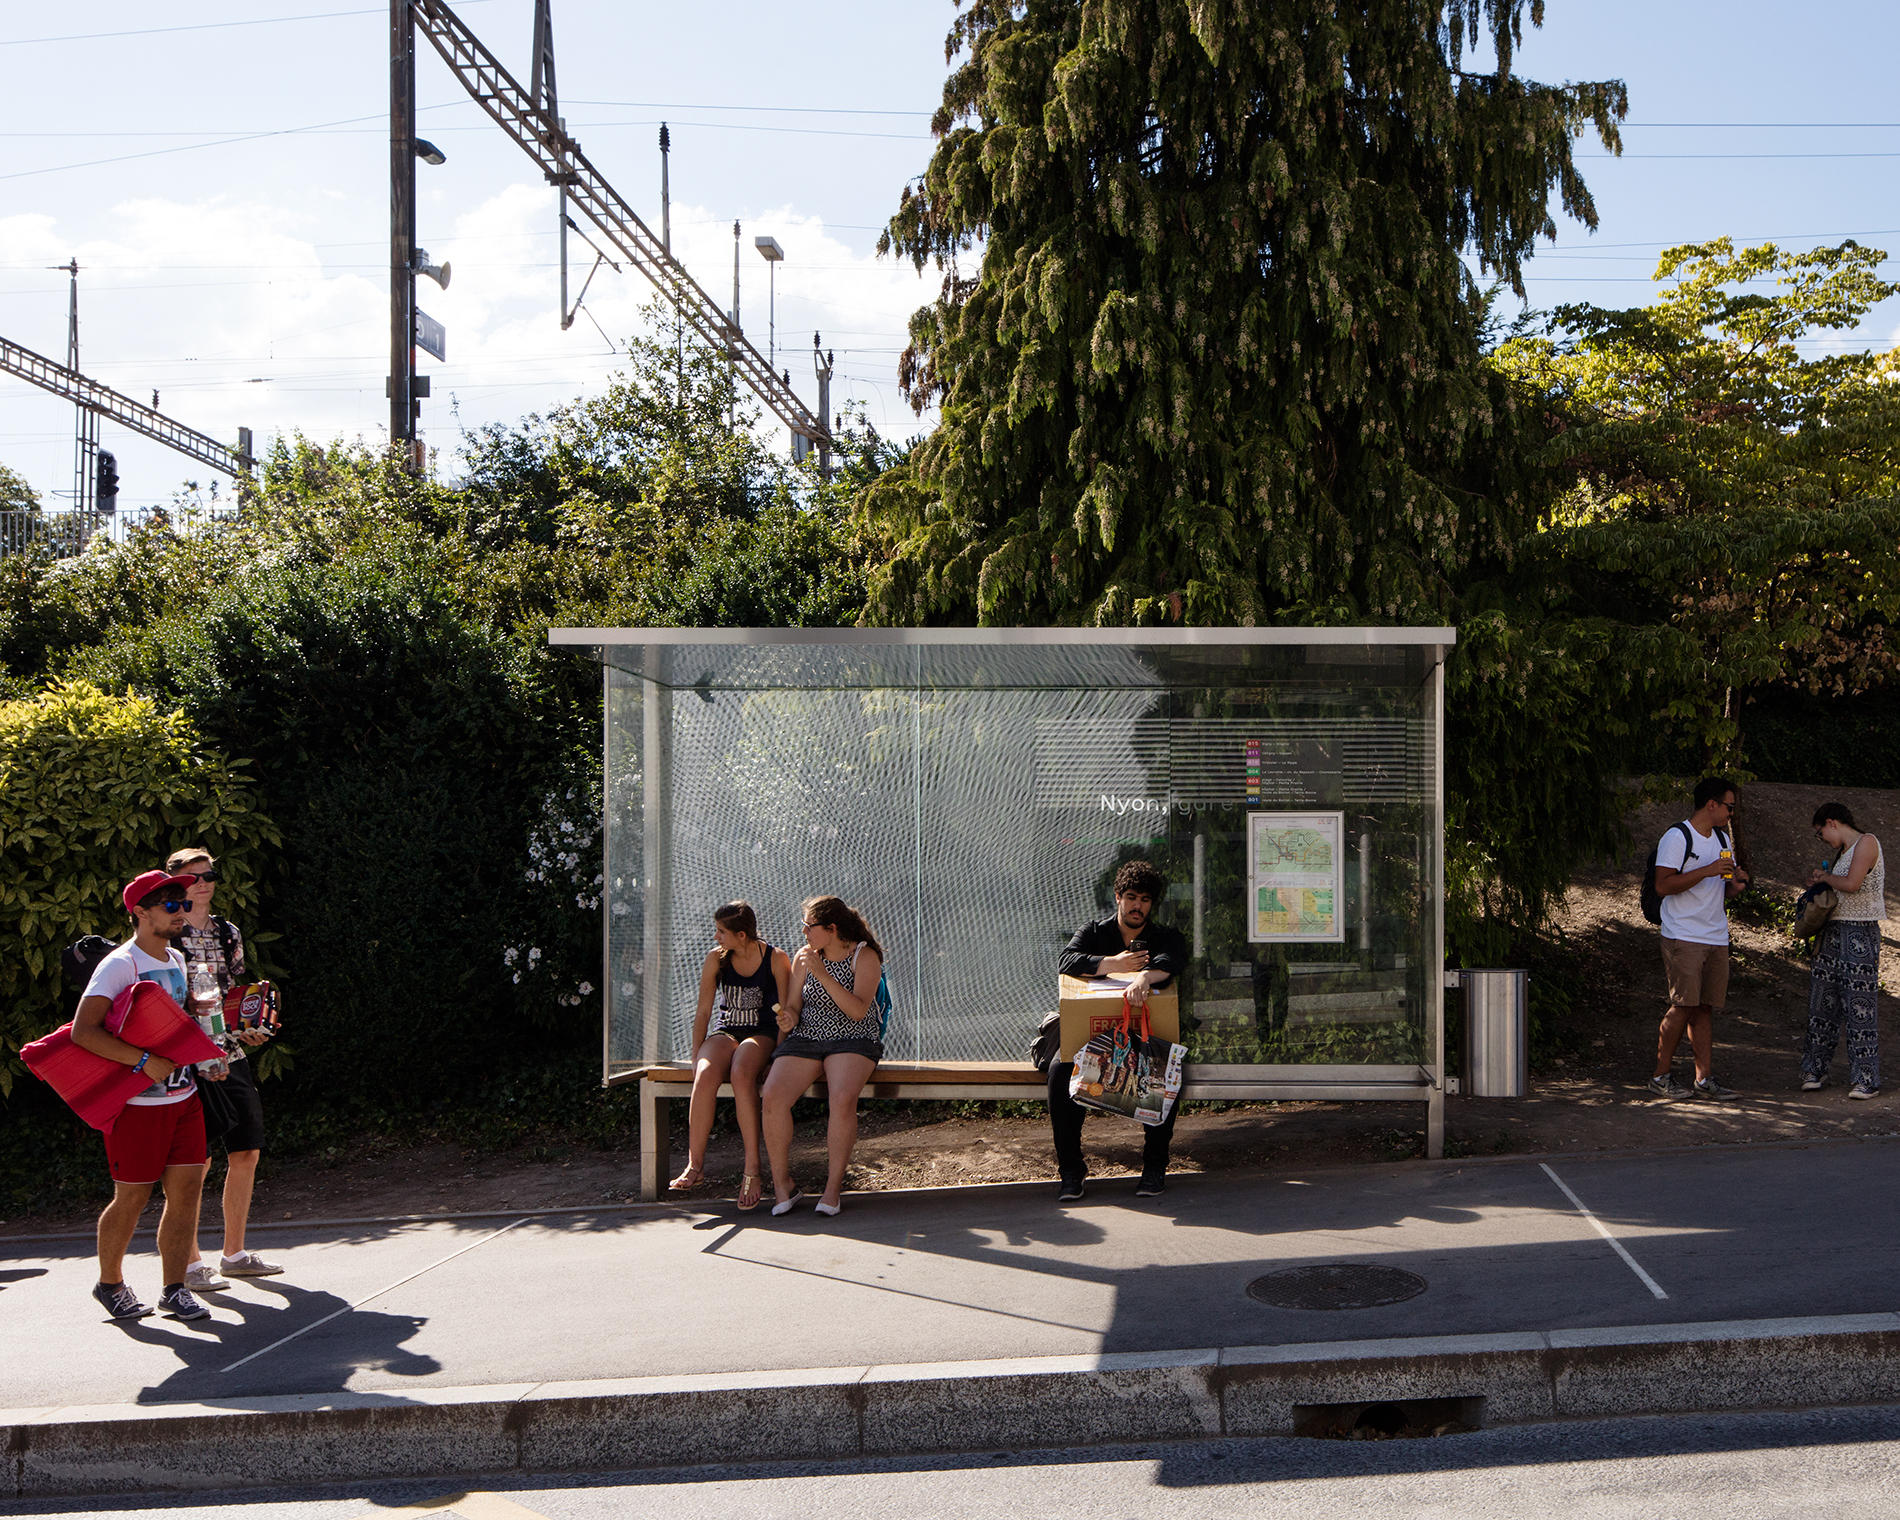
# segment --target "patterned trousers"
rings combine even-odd
[[[1851,1083],[1876,1089],[1880,1086],[1877,1011],[1880,935],[1877,923],[1829,922],[1821,932],[1812,964],[1808,1031],[1801,1067],[1803,1077],[1825,1078],[1845,1024]]]

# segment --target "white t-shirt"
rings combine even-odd
[[[81,997],[101,996],[111,1000],[140,980],[158,982],[182,1009],[187,1006],[186,962],[178,950],[169,948],[166,962],[149,957],[131,939],[104,957],[97,965]],[[150,1106],[180,1102],[195,1093],[194,1067],[178,1066],[164,1083],[155,1083],[128,1100],[131,1105]]]
[[[1712,875],[1683,891],[1662,897],[1661,926],[1663,936],[1687,943],[1727,945],[1730,941],[1725,906],[1727,878]],[[1656,855],[1659,870],[1697,870],[1715,861],[1724,845],[1715,836],[1699,834],[1691,821],[1685,826],[1693,841],[1693,857],[1688,856],[1683,827],[1672,826],[1662,838]]]

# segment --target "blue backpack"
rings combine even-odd
[[[881,967],[880,980],[872,1001],[878,1020],[877,1038],[880,1043],[884,1040],[894,1005],[888,982],[888,973]],[[854,967],[862,944],[853,953],[852,960]]]

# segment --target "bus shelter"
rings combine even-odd
[[[554,628],[550,643],[594,652],[604,677],[604,1081],[611,1086],[688,1062],[699,972],[719,903],[749,900],[766,940],[796,950],[803,899],[834,893],[857,907],[882,942],[894,1001],[885,1063],[1006,1072],[1020,1084],[1036,1025],[1057,1004],[1057,953],[1080,923],[1112,911],[1111,880],[1125,861],[1149,859],[1170,883],[1155,916],[1188,937],[1193,963],[1181,989],[1187,1098],[1397,1100],[1428,1103],[1427,1154],[1442,1155],[1444,1044],[1443,790],[1445,629],[698,629]]]

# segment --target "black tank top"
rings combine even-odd
[[[722,958],[717,979],[717,1014],[714,1029],[742,1029],[748,1031],[764,1028],[775,1033],[777,1028],[775,1015],[771,1011],[778,998],[777,980],[773,968],[774,949],[768,944],[763,944],[759,967],[751,975],[741,975],[733,965],[730,956]]]

